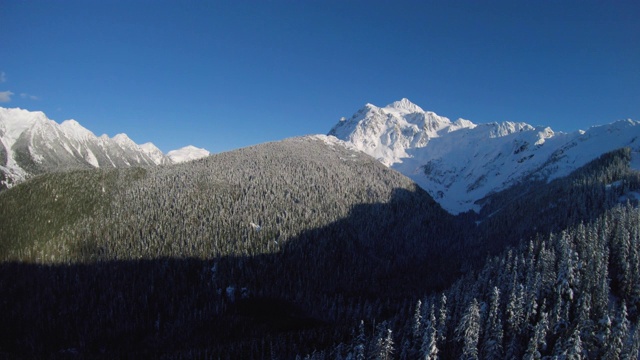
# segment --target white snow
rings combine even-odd
[[[260,225],[253,223],[255,222],[250,222],[250,226],[256,231],[258,232],[261,231],[262,227]]]
[[[330,135],[326,135],[319,134],[315,135],[309,135],[305,137],[311,138],[322,141],[323,142],[331,147],[338,145],[344,147],[345,147],[350,150],[354,150],[359,151],[354,145],[349,142],[344,141],[337,138],[337,137]]]
[[[426,112],[405,98],[381,108],[371,104],[367,104],[349,119],[340,121],[328,134],[351,143],[357,148],[376,158],[387,166],[401,162],[410,156],[406,151],[410,149],[425,147],[431,140],[451,131],[466,128],[474,128],[474,124],[467,120],[459,120],[453,123],[447,118],[439,116],[432,112]]]
[[[610,184],[607,184],[605,187],[606,190],[609,190],[613,188],[618,188],[622,186],[623,184],[624,183],[620,180],[618,181],[616,181]]]
[[[100,166],[96,156],[95,155],[91,150],[87,150],[87,154],[85,155],[85,159],[88,163],[97,168],[98,167]]]
[[[12,147],[20,136],[27,130],[32,127],[39,121],[46,121],[46,116],[41,112],[30,112],[19,108],[9,109],[0,107],[0,140],[7,153],[7,160],[6,165],[0,167],[1,171],[8,175],[11,181],[16,182],[22,181],[27,178],[29,174],[16,163]]]
[[[75,138],[73,139],[83,140],[94,139],[95,135],[90,131],[82,126],[75,120],[71,119],[72,120],[66,120],[61,123],[58,127],[70,138]]]
[[[0,134],[1,132],[3,142],[8,149],[11,148],[20,135],[39,121],[46,121],[46,116],[41,112],[32,112],[17,108],[14,109],[0,108]]]
[[[122,146],[138,146],[124,133],[120,133],[115,135],[112,139],[118,144]]]
[[[208,151],[190,146],[173,152],[173,159],[167,156],[151,143],[138,145],[125,134],[119,134],[110,139],[106,134],[98,137],[75,120],[66,120],[59,124],[47,118],[43,112],[34,112],[17,108],[0,108],[0,143],[7,153],[7,164],[0,164],[0,170],[7,175],[8,183],[14,184],[26,179],[30,174],[19,166],[15,159],[13,147],[19,139],[35,162],[44,165],[46,161],[53,159],[58,163],[63,164],[67,161],[71,164],[78,164],[72,159],[77,159],[94,167],[125,165],[139,165],[164,164],[187,161],[209,155]]]
[[[165,163],[167,158],[166,157],[159,148],[156,147],[153,143],[149,142],[139,146],[140,149],[151,158],[156,165],[160,165]]]
[[[64,143],[63,146],[67,152],[71,154],[72,155],[74,154],[72,149],[71,149],[67,143]]]
[[[455,214],[470,210],[479,211],[476,201],[492,193],[506,188],[529,176],[549,181],[566,175],[604,153],[626,146],[632,147],[632,167],[640,170],[640,123],[630,120],[626,120],[571,133],[554,132],[550,127],[538,127],[520,122],[497,122],[477,125],[468,120],[459,119],[452,123],[449,119],[424,110],[405,98],[381,108],[368,104],[348,119],[343,118],[329,133],[346,142],[411,178],[434,197],[447,211]]]
[[[417,105],[413,103],[406,98],[394,102],[388,105],[384,109],[389,113],[393,113],[399,115],[405,115],[413,113],[424,113],[424,110]]]
[[[185,162],[199,159],[210,155],[209,151],[202,148],[198,148],[190,145],[177,150],[168,151],[167,155],[173,163],[181,163]]]

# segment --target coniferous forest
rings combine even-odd
[[[407,178],[363,154],[309,137],[259,145],[213,156],[185,164],[125,169],[69,171],[39,175],[0,194],[0,356],[8,358],[328,359],[637,359],[640,346],[640,215],[635,193],[640,190],[640,175],[629,168],[629,148],[605,154],[567,177],[548,182],[532,179],[483,199],[481,212],[452,216]]]

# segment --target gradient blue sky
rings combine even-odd
[[[0,102],[0,106],[40,110],[58,122],[72,117],[97,135],[125,132],[137,143],[153,142],[164,152],[190,144],[217,152],[293,136],[328,132],[341,116],[349,117],[367,102],[382,106],[405,97],[424,108],[453,119],[461,117],[480,123],[510,120],[550,126],[555,130],[571,131],[626,118],[640,120],[640,2],[636,1],[163,1],[8,1],[0,1]]]

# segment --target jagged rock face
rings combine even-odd
[[[566,175],[604,153],[623,147],[631,147],[634,155],[640,151],[640,142],[635,141],[640,135],[640,123],[630,120],[626,120],[571,133],[556,133],[551,128],[513,122],[478,124],[462,119],[451,121],[432,112],[425,111],[405,98],[382,108],[368,104],[348,119],[343,118],[328,133],[348,143],[411,178],[432,195],[446,209],[453,214],[478,209],[477,201],[495,192],[531,178],[549,180]]]
[[[111,138],[106,135],[98,137],[74,120],[67,120],[59,124],[47,118],[44,113],[17,109],[0,108],[0,189],[10,187],[32,175],[59,170],[104,167],[119,167],[159,165],[180,162],[165,155],[151,143],[138,145],[124,134],[119,134]],[[197,149],[202,151],[176,160],[188,161],[209,154],[203,149]]]

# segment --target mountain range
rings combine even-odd
[[[97,136],[74,120],[66,120],[59,124],[48,118],[41,112],[33,112],[16,108],[0,108],[0,189],[9,187],[33,175],[53,171],[84,168],[142,166],[161,165],[189,161],[209,155],[208,151],[189,146],[163,154],[153,143],[138,145],[125,134],[118,134],[111,138],[106,135]]]
[[[632,120],[621,120],[608,124],[568,133],[554,131],[549,127],[532,125],[522,122],[498,122],[479,124],[463,119],[452,120],[421,108],[405,98],[383,107],[367,104],[349,118],[343,118],[329,131],[329,135],[341,140],[341,144],[361,151],[410,178],[429,193],[443,208],[453,214],[471,211],[479,212],[490,195],[520,183],[533,180],[551,180],[565,176],[604,153],[623,147],[631,147],[633,168],[640,168],[640,141],[640,123]],[[73,119],[58,124],[43,113],[17,109],[0,108],[0,189],[9,187],[33,175],[60,169],[165,165],[193,160],[210,155],[207,150],[189,146],[163,154],[153,143],[138,145],[124,134],[96,136]]]
[[[368,104],[350,119],[342,119],[328,135],[311,135],[256,145],[177,164],[171,162],[192,159],[195,148],[164,155],[151,144],[137,145],[124,136],[98,138],[72,120],[58,125],[39,113],[5,110],[1,129],[4,169],[20,169],[30,178],[0,192],[0,358],[73,358],[360,359],[571,359],[637,359],[640,348],[640,181],[638,169],[637,122],[621,121],[572,133],[559,133],[522,123],[475,124],[467,120],[449,121],[404,99],[382,108]]]
[[[329,134],[376,158],[384,164],[406,175],[422,187],[448,211],[455,214],[471,210],[480,211],[484,198],[524,181],[537,180],[548,181],[565,176],[606,152],[625,147],[630,147],[632,156],[632,167],[640,169],[640,123],[632,120],[622,120],[609,124],[569,133],[555,132],[549,127],[532,125],[521,122],[509,122],[478,124],[461,118],[455,121],[423,109],[406,98],[383,107],[367,104],[348,119],[343,118],[330,130]]]

